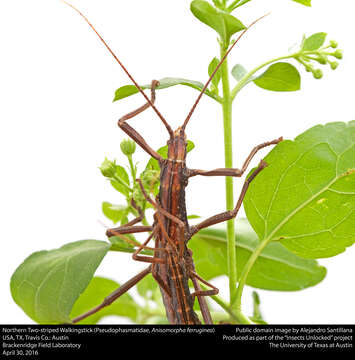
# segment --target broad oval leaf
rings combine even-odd
[[[206,1],[202,0],[195,0],[191,2],[190,7],[191,11],[195,17],[208,26],[214,29],[219,35],[225,45],[229,46],[230,37],[234,34],[246,28],[238,19],[228,13],[222,12],[217,9],[210,4]]]
[[[12,277],[10,282],[11,292],[13,299],[24,311],[29,317],[38,323],[43,324],[70,323],[69,315],[75,302],[88,285],[92,278],[97,268],[110,248],[110,244],[106,242],[95,240],[82,240],[66,244],[58,249],[47,251],[42,251],[36,252],[31,255],[17,268]]]
[[[334,256],[342,252],[355,242],[355,121],[347,123],[339,122],[316,126],[303,133],[293,141],[284,141],[278,144],[268,155],[265,160],[269,165],[254,179],[249,188],[244,201],[244,207],[249,221],[262,241],[279,241],[290,250],[300,256],[310,258],[321,258]]]
[[[108,295],[121,286],[113,280],[101,277],[94,277],[74,305],[70,315],[71,319],[72,319],[90,310],[101,303]],[[106,307],[77,323],[82,325],[87,324],[97,324],[102,317],[115,315],[116,316],[126,317],[134,321],[136,320],[139,307],[128,293],[122,295],[109,306]]]
[[[300,290],[315,285],[324,279],[326,273],[326,269],[318,265],[316,260],[304,259],[297,256],[278,243],[270,243],[262,252],[256,261],[247,278],[247,285],[257,288],[270,290],[287,291],[291,291]],[[203,230],[194,236],[189,245],[193,252],[193,256],[197,271],[201,276],[207,280],[221,275],[227,275],[227,251],[226,232],[222,229],[211,228]],[[251,255],[259,244],[258,237],[246,219],[239,219],[236,221],[237,273],[241,274],[243,268]]]
[[[277,63],[273,64],[262,74],[253,80],[256,85],[266,90],[275,91],[296,91],[300,89],[300,85],[301,81],[300,75],[297,69],[291,64],[282,62]]]
[[[327,34],[323,32],[318,32],[320,33],[316,33],[307,38],[303,41],[302,50],[305,51],[313,51],[318,49],[324,44]]]

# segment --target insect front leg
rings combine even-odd
[[[208,171],[204,170],[194,169],[189,169],[187,173],[189,178],[197,175],[206,176],[223,176],[240,177],[244,174],[253,158],[258,151],[266,147],[272,145],[276,145],[284,139],[281,136],[280,138],[267,142],[265,142],[254,147],[248,156],[243,165],[241,169],[235,168],[220,168]]]
[[[118,126],[130,137],[139,145],[150,155],[158,161],[162,161],[163,159],[159,154],[150,147],[142,136],[126,122],[129,119],[131,119],[150,107],[149,103],[144,104],[144,105],[120,118],[118,122]],[[158,80],[153,80],[151,84],[151,102],[154,103],[155,101],[155,89],[159,84]]]

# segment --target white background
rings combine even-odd
[[[97,170],[105,156],[122,161],[119,145],[125,134],[115,125],[118,117],[144,103],[140,95],[112,104],[115,89],[130,82],[84,21],[71,9],[58,0],[13,0],[0,3],[1,64],[0,68],[1,130],[0,134],[1,174],[1,202],[0,323],[31,323],[29,319],[13,301],[9,289],[9,279],[16,268],[31,252],[56,248],[68,242],[83,239],[104,239],[105,228],[100,222],[111,225],[101,214],[101,202],[105,200],[115,203],[123,201]],[[271,10],[270,15],[249,31],[228,59],[231,66],[238,62],[250,69],[264,61],[287,53],[290,47],[301,40],[303,33],[327,32],[330,39],[337,39],[346,56],[335,72],[324,66],[324,79],[316,80],[302,69],[302,90],[294,93],[274,93],[261,90],[252,84],[245,88],[236,100],[233,113],[234,165],[238,167],[255,144],[281,136],[291,139],[312,126],[333,121],[349,121],[354,119],[354,66],[355,60],[353,2],[348,0],[313,0],[313,8],[307,8],[289,0],[254,0],[235,14],[246,24]],[[171,76],[207,81],[207,64],[218,52],[215,33],[193,17],[189,10],[189,1],[163,1],[72,0],[74,4],[86,14],[140,84],[148,83],[153,79]],[[265,319],[271,323],[354,323],[354,266],[355,246],[337,257],[318,260],[329,269],[326,279],[320,285],[298,292],[282,292],[260,291]],[[223,166],[223,132],[220,106],[205,96],[187,128],[188,136],[197,146],[187,159],[190,167],[209,169]],[[208,216],[224,210],[224,179],[199,177],[190,181],[187,197],[189,213]],[[197,95],[195,90],[181,86],[158,92],[157,106],[174,128],[182,123]],[[127,254],[109,253],[96,273],[123,282],[145,266],[135,262]],[[154,149],[164,145],[167,137],[162,125],[152,111],[148,109],[145,114],[131,121]],[[245,313],[251,312],[250,291],[248,287],[243,298]],[[221,288],[221,295],[227,297],[226,279],[216,279],[215,284]],[[139,149],[134,159],[145,164],[149,157]],[[117,318],[106,318],[104,322],[118,322]],[[236,179],[237,190],[243,181]]]

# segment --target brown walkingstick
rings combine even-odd
[[[160,188],[157,198],[152,200],[145,190],[140,179],[136,180],[139,185],[144,197],[155,209],[153,226],[137,225],[145,218],[142,211],[132,199],[132,205],[138,212],[139,216],[122,226],[106,230],[107,237],[144,232],[150,233],[146,241],[137,248],[133,254],[133,260],[149,263],[148,267],[129,280],[104,299],[102,303],[96,307],[72,320],[76,323],[109,305],[136,284],[147,275],[151,273],[160,288],[168,320],[172,324],[199,324],[200,320],[193,309],[194,301],[197,296],[204,324],[212,324],[212,319],[204,297],[218,294],[218,289],[203,279],[196,273],[192,256],[192,251],[187,248],[187,244],[191,237],[202,229],[235,218],[241,206],[246,192],[250,183],[267,164],[262,159],[254,171],[245,181],[237,203],[233,210],[223,212],[208,218],[197,225],[190,226],[187,217],[185,201],[185,191],[189,178],[195,176],[224,176],[241,177],[245,172],[254,155],[262,148],[280,142],[282,138],[267,142],[254,147],[241,169],[231,168],[221,168],[207,171],[187,168],[186,163],[187,142],[185,132],[186,127],[197,105],[212,79],[227,56],[238,41],[251,26],[262,18],[255,21],[239,35],[219,63],[201,91],[183,124],[177,130],[173,130],[159,111],[155,106],[155,90],[159,85],[159,81],[153,80],[151,84],[151,98],[147,96],[100,35],[84,15],[72,5],[68,4],[83,17],[146,100],[146,104],[120,118],[117,125],[145,151],[152,157],[158,161],[160,168]],[[168,146],[168,155],[166,159],[150,147],[146,141],[127,121],[150,107],[155,111],[165,127],[169,135]],[[153,250],[153,256],[141,255],[142,250]],[[154,238],[156,246],[148,248],[148,244]],[[190,293],[189,280],[191,280],[195,291]],[[211,290],[201,289],[200,282],[209,287]]]

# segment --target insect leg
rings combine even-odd
[[[188,169],[188,176],[191,177],[198,175],[205,176],[222,176],[241,177],[247,169],[251,161],[257,152],[262,149],[268,146],[277,144],[283,140],[281,136],[280,138],[267,142],[265,142],[254,147],[248,156],[243,165],[241,169],[233,168],[220,168],[208,171],[196,169]]]
[[[152,227],[148,226],[132,226],[138,223],[144,219],[144,214],[140,207],[138,207],[133,199],[132,198],[131,203],[132,207],[138,211],[139,215],[139,216],[125,224],[120,226],[120,227],[108,229],[105,234],[109,237],[114,236],[122,237],[125,241],[127,239],[121,235],[125,234],[143,232],[148,231],[152,231],[153,229]]]
[[[157,212],[163,215],[171,220],[177,224],[180,230],[179,251],[179,255],[182,257],[185,246],[184,236],[185,226],[184,222],[175,216],[171,214],[164,209],[157,203],[152,200],[148,195],[145,190],[143,185],[141,179],[136,179],[136,180],[139,184],[142,192],[146,200],[156,208]],[[166,229],[162,229],[163,232]],[[162,224],[161,227],[163,227]]]
[[[250,183],[267,165],[265,161],[261,160],[261,161],[256,169],[245,181],[243,187],[236,205],[234,209],[229,211],[224,212],[213,216],[190,228],[190,237],[197,233],[201,229],[235,218],[241,206]]]
[[[99,311],[100,310],[109,305],[125,293],[152,271],[152,266],[150,265],[149,267],[142,271],[122,285],[116,290],[106,297],[101,304],[95,307],[83,314],[77,317],[72,320],[72,323],[76,323]]]
[[[219,293],[219,289],[212,285],[202,278],[195,272],[191,272],[190,276],[193,281],[195,280],[199,280],[200,281],[212,289],[210,290],[205,290],[199,289],[192,293],[193,296],[211,296],[216,295]]]
[[[147,144],[143,137],[134,129],[130,125],[126,123],[126,119],[127,120],[134,117],[150,107],[150,103],[147,103],[135,110],[125,115],[118,120],[118,126],[150,155],[159,161],[163,160],[163,158]],[[151,102],[154,103],[155,99],[155,90],[156,86],[160,83],[156,80],[153,80],[151,86]]]
[[[125,225],[115,228],[108,229],[105,234],[109,237],[113,236],[117,236],[125,234],[130,234],[144,232],[148,232],[153,230],[153,227],[151,226],[128,226]]]
[[[158,263],[165,264],[165,260],[161,258],[147,256],[137,255],[144,249],[145,249],[157,251],[166,251],[166,249],[164,248],[160,248],[156,247],[154,248],[146,246],[156,233],[157,229],[157,227],[155,227],[152,232],[144,243],[138,247],[138,249],[133,253],[132,258],[137,261],[146,262],[154,264]]]

